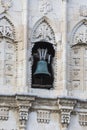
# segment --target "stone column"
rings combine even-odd
[[[27,63],[28,59],[26,58],[28,58],[27,54],[27,50],[28,38],[28,0],[23,0],[25,1],[22,1],[23,8],[22,19],[23,28],[24,32],[23,37],[23,51],[22,49],[23,55],[23,64],[22,62],[23,66],[23,71],[22,80],[23,90],[21,91],[26,92],[28,91],[27,84]]]
[[[62,39],[63,53],[63,58],[62,56],[63,60],[62,58],[63,64],[63,95],[67,95],[66,87],[67,85],[66,86],[67,80],[67,75],[66,77],[67,69],[67,1],[69,0],[62,0],[62,11],[63,9],[62,14],[62,18],[63,16],[62,23]]]

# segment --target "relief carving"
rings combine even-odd
[[[12,0],[1,0],[1,4],[4,9],[4,12],[8,11],[9,9],[12,5]]]
[[[15,38],[14,34],[15,36],[14,27],[12,23],[11,23],[9,19],[4,16],[4,18],[3,16],[0,20],[0,37],[6,37],[14,40],[14,36]]]
[[[77,44],[81,45],[84,44],[82,43],[87,44],[87,20],[83,20],[77,27],[75,30],[75,31],[72,38],[72,43],[70,44],[74,45]]]
[[[86,89],[87,85],[86,80],[87,82],[86,73],[87,73],[86,68],[87,54],[86,56],[87,40],[87,20],[85,19],[83,20],[77,25],[73,31],[71,42],[70,55],[69,60],[70,58],[69,63],[70,61],[69,72],[70,80],[69,84],[70,83],[72,87],[70,91],[74,96],[74,92],[76,92],[72,90],[78,90],[82,92],[83,91]]]
[[[14,85],[15,81],[15,77],[16,73],[15,74],[16,63],[15,65],[16,61],[16,50],[15,52],[16,48],[16,45],[14,44],[15,36],[14,26],[11,22],[7,17],[3,16],[4,17],[0,18],[0,37],[2,40],[2,46],[3,50],[2,48],[2,53],[4,53],[2,61],[3,63],[4,68],[3,72],[4,74],[3,78],[4,78],[3,82],[4,80],[3,84],[8,85]]]
[[[0,107],[0,120],[8,120],[9,116],[9,108],[7,107]]]
[[[44,16],[35,26],[32,33],[32,40],[31,38],[32,42],[42,41],[45,41],[55,44],[55,37],[53,29],[51,27],[46,20]]]
[[[87,17],[87,6],[86,5],[82,5],[81,7],[80,5],[80,16]]]
[[[82,126],[87,126],[87,113],[83,112],[84,113],[79,113],[79,124]]]
[[[20,103],[20,101],[18,102],[19,116],[19,123],[20,123],[19,127],[25,129],[26,129],[26,124],[28,119],[29,109],[31,107],[31,103],[27,102],[29,103],[27,104],[23,102]],[[26,101],[25,100],[25,102],[26,102]]]
[[[50,111],[44,110],[38,110],[37,113],[37,119],[38,123],[49,123],[50,121]]]
[[[44,14],[45,15],[53,11],[53,7],[52,6],[51,1],[45,0],[40,0],[39,4],[39,8],[40,12]]]
[[[61,123],[63,127],[68,127],[69,123],[70,123],[71,113],[73,110],[76,103],[75,99],[74,101],[72,100],[60,100],[58,101],[59,105],[58,103],[60,112]]]

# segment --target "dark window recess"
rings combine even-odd
[[[53,47],[51,43],[40,41],[42,42],[37,42],[35,43],[33,48],[32,49],[33,62],[32,69],[32,87],[35,88],[45,88],[49,89],[53,87],[52,84],[53,86],[53,78],[54,80],[53,76],[53,72],[52,65],[53,58],[55,54],[54,48]]]

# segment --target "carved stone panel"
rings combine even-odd
[[[87,85],[86,87],[87,78],[86,74],[87,76],[86,65],[87,58],[86,51],[86,46],[82,45],[84,46],[78,46],[80,47],[76,46],[72,48],[71,63],[71,78],[72,82],[71,80],[72,84],[72,89],[77,90],[75,89],[79,90],[83,90],[86,89]]]
[[[87,113],[83,112],[81,113],[79,113],[79,124],[82,126],[87,126]]]
[[[3,16],[0,20],[0,37],[6,37],[12,39],[14,39],[14,26],[13,25],[8,18],[4,16],[4,18]]]
[[[1,0],[1,4],[4,9],[4,11],[10,10],[9,9],[12,5],[12,0]]]
[[[80,16],[87,17],[87,6],[85,5],[81,5],[80,8]]]
[[[39,11],[44,14],[46,15],[47,14],[51,12],[52,12],[53,8],[52,6],[52,2],[49,0],[50,1],[46,0],[39,0]]]
[[[49,123],[50,119],[50,111],[44,110],[38,110],[37,113],[37,119],[38,123]]]
[[[45,41],[55,44],[55,39],[54,32],[52,28],[48,22],[47,21],[45,17],[44,17],[38,21],[35,26],[32,33],[32,40],[31,38],[32,42],[42,41]]]
[[[15,72],[16,62],[16,58],[15,45],[13,43],[7,42],[5,44],[5,49],[6,47],[5,52],[5,57],[4,61],[5,59],[4,64],[4,68],[5,80],[5,84],[8,85],[14,85],[15,79]]]
[[[74,32],[73,35],[72,40],[72,44],[71,42],[72,45],[84,43],[85,45],[87,42],[87,20],[83,20],[77,27]]]
[[[14,43],[15,38],[14,27],[13,25],[7,17],[3,16],[4,17],[0,18],[0,36],[1,42],[0,42],[1,44],[0,49],[1,47],[0,52],[1,52],[0,54],[0,58],[1,64],[0,64],[2,72],[0,72],[1,76],[2,74],[2,79],[0,81],[1,84],[9,86],[8,85],[12,86],[10,85],[14,86],[15,81],[16,69],[16,45]]]
[[[9,114],[9,108],[7,107],[0,107],[0,120],[8,120]]]

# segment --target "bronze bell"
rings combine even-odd
[[[39,74],[44,75],[50,76],[51,75],[48,71],[47,62],[45,60],[41,60],[37,62],[37,66],[35,72],[34,71],[34,76],[37,75],[41,75]]]

